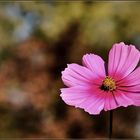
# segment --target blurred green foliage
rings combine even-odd
[[[68,26],[73,22],[78,22],[80,30],[80,36],[84,42],[84,43],[92,45],[94,47],[95,44],[99,44],[99,46],[110,47],[114,42],[131,40],[133,37],[139,34],[140,30],[139,26],[140,22],[140,15],[139,11],[140,7],[140,2],[91,2],[87,3],[83,1],[79,2],[78,1],[72,2],[61,2],[49,1],[43,2],[31,1],[29,2],[6,2],[0,5],[0,18],[1,16],[0,25],[0,29],[1,33],[0,38],[1,45],[5,45],[13,43],[15,39],[12,34],[15,29],[23,23],[25,14],[32,13],[39,17],[37,25],[34,27],[33,32],[40,30],[44,34],[47,39],[51,39],[51,41],[55,41],[59,39],[61,33],[65,31]],[[10,7],[12,12],[20,12],[15,15],[10,16],[6,10]]]

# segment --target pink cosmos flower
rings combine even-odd
[[[62,73],[62,79],[64,83],[69,88],[62,88],[61,91],[61,95],[60,95],[66,104],[74,106],[83,109],[90,114],[99,114],[103,110],[108,111],[116,108],[121,106],[126,107],[130,105],[140,106],[140,67],[134,70],[138,63],[140,59],[140,52],[132,45],[125,45],[123,42],[114,44],[112,48],[109,53],[108,72],[106,72],[103,59],[99,56],[94,54],[88,54],[84,55],[82,59],[83,63],[83,66],[76,64],[68,64],[68,66]]]

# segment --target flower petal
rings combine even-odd
[[[61,91],[61,95],[60,96],[65,100],[74,100],[78,99],[78,100],[83,98],[84,99],[89,96],[91,96],[90,88],[89,88],[82,86],[76,86],[74,87],[66,88],[62,88]]]
[[[100,77],[102,78],[105,77],[106,74],[105,69],[104,62],[102,58],[100,56],[92,54],[87,54],[83,56],[83,65],[85,66],[95,73]]]
[[[118,85],[118,89],[124,92],[127,92],[135,94],[139,94],[140,96],[140,67],[138,68],[129,75],[117,83]]]
[[[127,91],[123,91],[119,90],[123,93],[124,96],[125,94],[125,97],[128,97],[130,101],[130,105],[132,105],[140,106],[140,92],[135,92]],[[132,104],[131,103],[131,101],[133,101]],[[129,101],[128,100],[128,102],[129,102]]]
[[[118,82],[117,84],[120,86],[127,86],[125,87],[130,86],[139,85],[140,83],[140,67],[139,67],[129,75],[123,79]]]
[[[89,102],[88,106],[86,106],[85,105],[84,110],[90,114],[95,114],[93,115],[101,114],[99,113],[103,110],[105,101],[105,95],[104,91],[102,91],[98,89],[96,92],[98,93],[96,96],[96,94],[92,96],[91,97],[90,103],[89,101],[88,104]]]
[[[133,104],[133,105],[138,106],[140,106],[140,93],[127,92],[126,95],[128,97],[132,99],[134,103]]]
[[[68,86],[68,87],[80,85],[85,86],[85,85],[87,86],[91,85],[90,86],[94,84],[101,84],[102,81],[99,78],[97,74],[92,72],[92,71],[87,68],[83,66],[81,66],[77,64],[69,64],[67,68],[62,72],[62,79],[66,86]]]
[[[101,114],[99,113],[103,110],[104,106],[105,100],[103,97],[99,97],[98,99],[97,97],[97,100],[94,99],[92,104],[87,108],[83,109],[90,114],[95,114],[93,115]]]
[[[101,94],[102,91],[98,88],[96,87],[91,89],[86,87],[80,86],[74,86],[76,87],[65,88],[61,89],[61,95],[60,95],[66,104],[70,105],[80,108],[84,109],[84,110],[90,114],[98,114],[103,110],[104,104],[104,94]]]
[[[134,101],[130,98],[126,96],[125,92],[121,91],[122,90],[117,90],[114,94],[114,96],[118,105],[118,106],[122,106],[126,107],[130,105],[133,105],[134,103]]]
[[[137,65],[139,61],[140,57],[140,52],[134,47],[136,46],[130,45],[128,46],[121,42],[122,43],[114,44],[112,49],[110,50],[109,55],[108,72],[108,74],[114,78],[114,79],[119,80],[125,77],[131,73]]]
[[[106,93],[106,97],[104,109],[106,111],[114,109],[118,107],[118,105],[114,96],[113,93],[109,92],[110,93]]]
[[[121,86],[117,88],[122,91],[133,92],[140,93],[140,84],[132,86]]]

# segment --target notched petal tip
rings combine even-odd
[[[61,88],[60,91],[61,92],[60,97],[62,93],[64,88]]]
[[[140,58],[140,54],[138,49],[133,45],[127,45],[123,42],[118,43],[114,44],[109,53],[109,54],[108,71],[109,75],[116,78],[116,80],[120,80],[128,75],[134,70],[138,63]],[[121,76],[118,76],[119,75]]]
[[[111,51],[114,47],[118,46],[116,47],[121,46],[125,46],[125,43],[123,42],[117,42],[119,43],[114,43],[112,46]]]
[[[64,70],[62,71],[61,72],[61,77],[63,75],[65,70]]]
[[[119,43],[115,43],[114,45],[127,45],[123,42],[117,42]]]
[[[105,63],[104,60],[99,56],[91,53],[89,54],[85,54],[82,59],[82,64],[87,68],[90,70],[100,78],[104,77],[106,74],[104,63]]]
[[[72,64],[67,64],[67,68],[68,67]]]
[[[66,73],[71,67],[74,63],[70,64],[67,64],[67,67],[62,71],[61,72],[61,76],[62,78],[65,73],[66,75]]]
[[[83,110],[91,115],[98,115],[103,111],[101,110],[102,111],[92,113],[88,111],[85,109]]]
[[[119,42],[114,44],[111,46],[116,47],[120,47],[118,46],[123,47],[132,47],[136,49],[135,45],[130,44],[126,44],[123,42]]]
[[[65,68],[64,69],[61,73],[68,69],[70,66],[74,64],[75,63],[70,63],[72,64],[67,64],[67,67]]]
[[[126,44],[123,42],[119,42],[112,45],[114,46],[117,47],[115,46],[127,47],[131,47],[137,50],[138,51],[139,51],[136,47],[135,45],[131,44]]]

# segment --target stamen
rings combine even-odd
[[[112,91],[116,89],[116,84],[114,80],[114,78],[113,80],[110,76],[106,76],[104,80],[103,81],[102,86],[100,88],[105,91]]]

